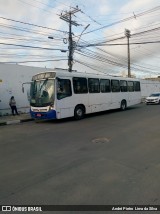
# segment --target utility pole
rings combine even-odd
[[[126,29],[125,29],[125,35],[127,38],[128,54],[128,77],[131,77],[130,62],[130,48],[129,39],[131,35],[130,34],[130,30]]]
[[[68,40],[69,44],[68,48],[69,52],[68,59],[68,71],[71,72],[72,72],[73,59],[74,43],[72,39],[72,25],[76,26],[80,25],[74,21],[72,21],[72,15],[75,13],[79,12],[81,10],[78,8],[79,7],[75,8],[71,11],[67,12],[64,13],[66,14],[62,14],[61,13],[60,18],[63,20],[69,23],[69,36]]]

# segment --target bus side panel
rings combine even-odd
[[[63,118],[72,117],[74,116],[74,112],[75,108],[77,105],[81,105],[81,104],[85,106],[86,112],[86,113],[90,113],[90,108],[88,104],[88,93],[84,94],[74,94],[73,92],[72,96],[64,98],[60,100],[57,100],[57,108],[56,106],[57,112],[57,117],[58,119]]]
[[[89,105],[89,100],[88,102],[89,96],[89,94],[87,93],[83,94],[73,94],[73,104],[72,105],[74,108],[74,110],[76,106],[79,105],[84,105],[86,113],[87,115],[87,113],[91,113],[91,107]]]
[[[92,113],[100,111],[104,111],[110,109],[111,99],[111,93],[90,93],[89,98],[89,106],[91,106],[91,111]]]
[[[126,92],[121,93],[123,92],[111,92],[111,98],[112,96],[111,101],[111,108],[109,109],[115,109],[120,108],[121,104],[122,99],[123,100],[126,100],[128,106],[128,93]]]
[[[111,105],[111,93],[110,92],[108,93],[102,93],[100,94],[101,98],[101,104],[102,102],[101,107],[101,111],[109,110]]]
[[[128,101],[127,105],[130,106],[138,104],[141,102],[141,92],[128,92]]]
[[[72,95],[71,97],[67,97],[60,100],[57,100],[56,104],[57,106],[56,105],[57,113],[57,119],[65,118],[74,116],[74,110],[73,106],[72,102],[73,104],[73,100]]]

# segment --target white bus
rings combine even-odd
[[[90,74],[79,72],[69,72],[66,70],[61,69],[57,69],[49,72],[39,73],[33,76],[30,89],[30,109],[31,117],[37,119],[58,119],[70,117],[74,117],[77,119],[82,119],[85,114],[93,113],[107,110],[120,108],[124,110],[129,106],[137,104],[141,102],[141,96],[140,81],[132,78],[114,77],[106,75],[96,74]]]

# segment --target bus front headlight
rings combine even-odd
[[[50,110],[54,110],[54,105],[50,105],[49,111]]]

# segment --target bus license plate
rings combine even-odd
[[[37,114],[37,117],[41,117],[41,114]]]

